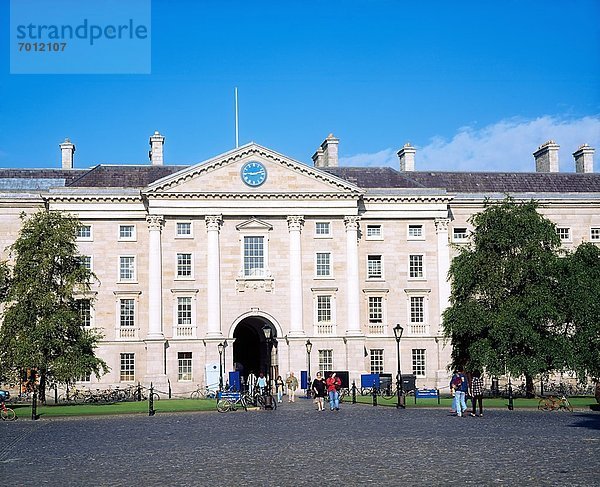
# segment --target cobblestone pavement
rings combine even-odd
[[[36,422],[24,419],[13,422],[0,422],[0,478],[3,485],[17,486],[62,485],[174,485],[295,485],[341,483],[340,485],[438,485],[442,484],[481,485],[600,485],[600,412],[560,413],[556,412],[488,410],[483,418],[458,418],[441,409],[400,409],[344,404],[339,412],[316,412],[309,400],[301,399],[294,404],[283,403],[276,411],[239,411],[227,413],[158,413],[154,416],[123,416],[74,419],[42,419]]]

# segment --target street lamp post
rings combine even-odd
[[[225,347],[223,343],[219,343],[218,345],[219,359],[219,391],[223,391],[223,355],[224,349]]]
[[[396,383],[397,391],[397,403],[396,408],[405,408],[405,400],[403,388],[401,371],[400,358],[400,342],[403,332],[403,327],[398,324],[393,329],[397,345],[397,379]]]
[[[271,394],[271,356],[272,334],[272,330],[269,325],[265,325],[262,329],[266,340],[267,346],[267,392],[270,397]]]
[[[309,338],[305,343],[306,347],[308,364],[308,376],[307,393],[307,397],[311,398],[311,382],[310,384],[311,378],[311,362],[310,357],[312,348],[312,344]]]

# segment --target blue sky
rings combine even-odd
[[[407,141],[417,147],[417,170],[534,171],[532,152],[549,138],[560,144],[561,171],[574,171],[571,153],[584,142],[600,150],[600,4],[597,0],[472,2],[336,1],[327,2],[287,1],[152,1],[152,74],[26,75],[9,73],[9,1],[0,0],[0,126],[0,167],[60,167],[59,143],[67,136],[77,145],[75,167],[89,167],[98,164],[147,164],[148,136],[157,129],[166,136],[165,157],[166,164],[192,164],[234,148],[233,88],[238,86],[240,101],[240,144],[254,141],[309,164],[316,148],[331,131],[340,139],[341,165],[398,165],[395,153]]]

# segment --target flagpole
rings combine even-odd
[[[239,131],[238,110],[238,91],[237,87],[234,88],[235,100],[235,145],[237,149],[239,146]]]

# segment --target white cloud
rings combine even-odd
[[[416,170],[471,171],[504,171],[535,172],[535,165],[532,153],[536,150],[538,146],[549,140],[553,140],[560,145],[559,159],[561,172],[574,172],[574,164],[572,154],[581,144],[586,143],[600,151],[600,117],[585,117],[577,119],[563,119],[551,116],[544,116],[533,120],[513,119],[503,120],[480,129],[469,126],[460,128],[456,134],[449,140],[439,136],[433,137],[427,145],[421,147],[417,146],[416,163]],[[398,168],[397,149],[388,148],[372,154],[358,154],[350,157],[340,158],[340,165],[357,166],[389,166]]]

